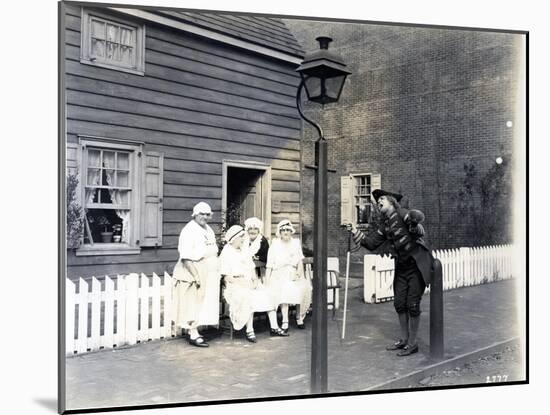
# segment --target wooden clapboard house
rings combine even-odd
[[[110,7],[94,8],[68,1],[61,8],[65,19],[64,42],[65,58],[60,69],[64,71],[66,110],[66,173],[78,177],[77,200],[85,213],[85,224],[80,246],[67,250],[68,278],[134,273],[170,272],[178,256],[177,247],[180,230],[191,218],[192,207],[199,201],[207,201],[215,211],[211,226],[219,233],[223,223],[230,224],[254,215],[264,219],[266,234],[273,234],[276,223],[284,218],[300,223],[301,122],[295,106],[295,97],[300,78],[295,71],[303,55],[301,47],[279,19],[246,15],[210,14],[177,11]]]

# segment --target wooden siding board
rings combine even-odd
[[[154,249],[142,248],[140,255],[116,255],[94,256],[93,257],[85,256],[67,255],[67,262],[72,266],[84,265],[90,262],[90,258],[94,258],[94,265],[108,264],[128,263],[129,259],[133,263],[158,262],[176,260],[178,256],[177,249],[169,248],[162,248]]]
[[[214,149],[206,149],[204,145],[196,147],[190,146],[183,148],[179,146],[168,143],[165,144],[157,140],[155,133],[151,133],[148,147],[153,151],[165,151],[171,158],[177,158],[199,160],[214,162],[221,162],[224,160],[254,161],[273,165],[271,166],[279,165],[279,163],[288,163],[289,166],[299,163],[299,158],[297,158],[294,151],[280,150],[275,151],[261,147],[228,145],[224,149],[219,146]],[[159,138],[163,137],[165,134],[159,132]],[[248,149],[252,147],[250,151]]]
[[[285,202],[292,202],[299,203],[300,201],[300,193],[296,192],[273,190],[272,193],[272,204],[274,200],[275,201],[278,201],[282,203]]]
[[[163,210],[173,210],[177,209],[186,210],[192,212],[193,207],[203,199],[196,197],[182,198],[169,196],[164,198],[163,203]],[[217,212],[221,212],[221,198],[217,199],[209,199],[207,202],[211,207],[213,211]]]
[[[67,106],[67,120],[85,121],[108,125],[158,132],[177,134],[179,138],[175,140],[167,140],[167,143],[179,146],[199,147],[215,150],[223,141],[225,145],[230,143],[243,148],[248,147],[257,147],[264,155],[268,155],[276,149],[283,149],[287,151],[299,152],[299,143],[290,139],[286,140],[282,138],[272,137],[245,132],[237,132],[223,128],[198,125],[187,122],[181,122],[135,114],[122,113],[122,112],[77,106],[73,104]],[[243,154],[253,154],[248,151]]]
[[[296,88],[300,82],[300,78],[293,74],[290,70],[285,73],[274,71],[266,68],[255,66],[242,62],[238,59],[238,55],[232,59],[222,57],[187,47],[182,46],[178,44],[155,38],[147,35],[146,44],[146,48],[152,51],[165,53],[174,56],[180,56],[190,60],[213,66],[218,66],[224,68],[231,68],[232,71],[263,78],[286,85],[292,86]]]
[[[170,184],[164,183],[164,193],[166,197],[172,196],[185,195],[191,195],[197,198],[222,198],[222,191],[221,187],[209,187],[202,185],[186,185]]]
[[[202,173],[205,174],[213,174],[222,175],[222,167],[221,163],[206,162],[202,160],[193,160],[193,161],[170,158],[168,153],[164,160],[164,172],[186,172],[198,174]]]
[[[184,72],[197,75],[211,79],[215,81],[229,81],[235,84],[267,91],[280,95],[295,97],[298,85],[293,85],[277,81],[273,81],[264,77],[257,76],[235,71],[231,68],[215,66],[210,64],[192,60],[149,49],[146,53],[145,63],[149,66],[156,65],[176,70],[179,72]]]
[[[293,75],[299,78],[298,73],[294,71],[298,66],[292,64],[259,56],[251,52],[232,47],[213,41],[206,41],[200,38],[183,34],[176,30],[166,30],[160,26],[152,25],[148,27],[147,35],[154,38],[179,45],[187,48],[205,52],[209,54],[234,60],[236,59],[240,62],[246,63],[254,66],[271,70],[280,73]]]
[[[216,186],[222,187],[222,176],[220,175],[205,174],[195,173],[176,171],[170,171],[164,170],[164,183],[167,184],[193,185]]]
[[[199,87],[179,82],[149,77],[129,76],[125,74],[102,68],[91,67],[74,61],[67,61],[67,87],[78,86],[76,79],[81,78],[86,78],[97,81],[103,81],[124,86],[132,86],[152,93],[161,92],[170,93],[175,95],[192,99],[199,99],[238,108],[247,109],[251,109],[269,114],[275,114],[279,116],[291,117],[295,118],[297,114],[296,107],[274,103],[261,99],[251,98],[220,91],[205,89]]]
[[[207,67],[198,69],[194,72],[190,72],[173,67],[160,65],[156,62],[146,61],[146,67],[145,71],[148,77],[185,84],[188,84],[208,90],[221,91],[230,94],[274,103],[291,107],[293,104],[295,107],[295,88],[290,88],[284,93],[280,92],[284,89],[282,86],[277,87],[268,84],[268,81],[259,79],[260,82],[252,81],[253,86],[247,85],[245,80],[241,79],[237,76],[232,76],[230,71],[226,74],[228,78],[224,79],[209,76]],[[112,72],[123,73],[112,69],[100,68],[80,64],[80,53],[78,48],[70,45],[66,47],[67,57],[67,73],[74,73],[69,67],[69,63],[76,62],[81,66],[87,66],[97,70],[101,69]],[[128,76],[136,76],[138,75],[124,74]],[[167,61],[168,65],[171,60]]]
[[[264,141],[270,141],[266,145],[296,149],[299,148],[299,130],[279,126],[236,119],[231,117],[219,116],[207,114],[197,111],[176,108],[171,106],[166,106],[105,95],[96,94],[92,92],[76,91],[67,89],[67,101],[69,105],[99,109],[133,115],[148,116],[147,120],[154,118],[178,123],[179,127],[178,131],[185,131],[191,134],[197,134],[205,128],[204,134],[217,139],[219,134],[211,131],[212,128],[220,128],[233,132],[228,134],[238,136],[245,140],[255,140],[259,139],[258,135],[264,137]],[[185,127],[181,127],[181,123],[186,123]]]
[[[233,119],[283,127],[299,130],[301,124],[299,120],[287,117],[282,117],[275,114],[268,114],[251,110],[232,107],[218,103],[214,103],[162,92],[156,92],[151,95],[151,91],[131,86],[121,85],[105,81],[100,81],[87,78],[77,77],[69,75],[67,82],[69,85],[66,90],[92,93],[102,95],[111,96],[124,99],[180,109],[189,110],[207,115],[233,118]]]
[[[146,37],[146,50],[156,52],[163,53],[169,56],[183,57],[188,60],[216,67],[227,68],[231,68],[231,72],[236,72],[255,77],[266,79],[270,81],[297,88],[301,79],[289,69],[285,72],[274,71],[267,68],[261,67],[240,61],[238,53],[233,59],[222,57],[216,55],[191,48],[172,42],[165,40],[161,40],[148,35]],[[72,29],[66,29],[66,45],[72,46],[76,48],[80,48],[80,32]]]

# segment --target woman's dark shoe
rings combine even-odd
[[[247,332],[246,335],[247,340],[252,343],[256,343],[257,341],[257,339],[254,332]]]
[[[299,329],[303,329],[301,330],[305,329],[305,324],[303,323],[297,323],[297,328]]]
[[[410,355],[418,352],[418,345],[416,345],[412,346],[407,344],[401,351],[397,353],[397,356],[408,356]]]
[[[289,336],[288,332],[286,332],[283,330],[279,328],[275,329],[270,329],[270,336],[274,336],[287,337]]]
[[[407,342],[400,339],[391,345],[387,346],[386,349],[386,350],[391,351],[402,349],[406,347],[407,346]]]
[[[197,347],[209,347],[209,345],[206,341],[202,336],[200,336],[195,339],[189,339],[189,343]]]

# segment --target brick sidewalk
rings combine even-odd
[[[124,349],[88,354],[67,358],[67,409],[172,403],[272,396],[301,395],[309,393],[311,328],[306,319],[307,330],[299,330],[291,325],[289,338],[270,337],[267,329],[260,324],[257,330],[258,343],[252,345],[238,332],[232,341],[227,333],[210,338],[210,348],[201,349],[190,346],[182,339],[151,342]],[[329,311],[328,333],[329,341],[329,392],[360,391],[430,365],[429,354],[429,295],[424,297],[422,306],[425,311],[419,334],[420,353],[404,358],[399,358],[384,349],[398,333],[397,317],[391,303],[373,305],[362,302],[362,280],[350,279],[349,304],[345,341],[340,340],[342,311],[338,310],[333,320]],[[495,283],[444,292],[446,358],[470,352],[517,335],[515,280],[509,280]]]

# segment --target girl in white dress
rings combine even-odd
[[[305,275],[302,261],[304,257],[302,250],[300,241],[292,236],[295,232],[293,225],[289,220],[282,220],[277,226],[276,237],[269,248],[266,267],[266,285],[276,298],[281,307],[282,321],[282,329],[286,334],[288,331],[288,314],[289,304],[293,304],[297,305],[296,314],[298,328],[302,329],[305,328],[304,321],[305,316],[311,302],[311,295],[312,289],[311,284]]]
[[[275,299],[267,289],[262,285],[255,272],[255,265],[248,251],[244,246],[245,230],[239,225],[233,225],[226,233],[225,238],[227,242],[220,255],[220,273],[224,276],[225,285],[224,296],[229,306],[230,318],[234,328],[239,330],[246,326],[246,336],[247,340],[254,343],[257,341],[253,326],[253,313],[267,311],[271,327],[271,335],[281,336],[285,334],[277,325],[275,310],[277,305]]]

